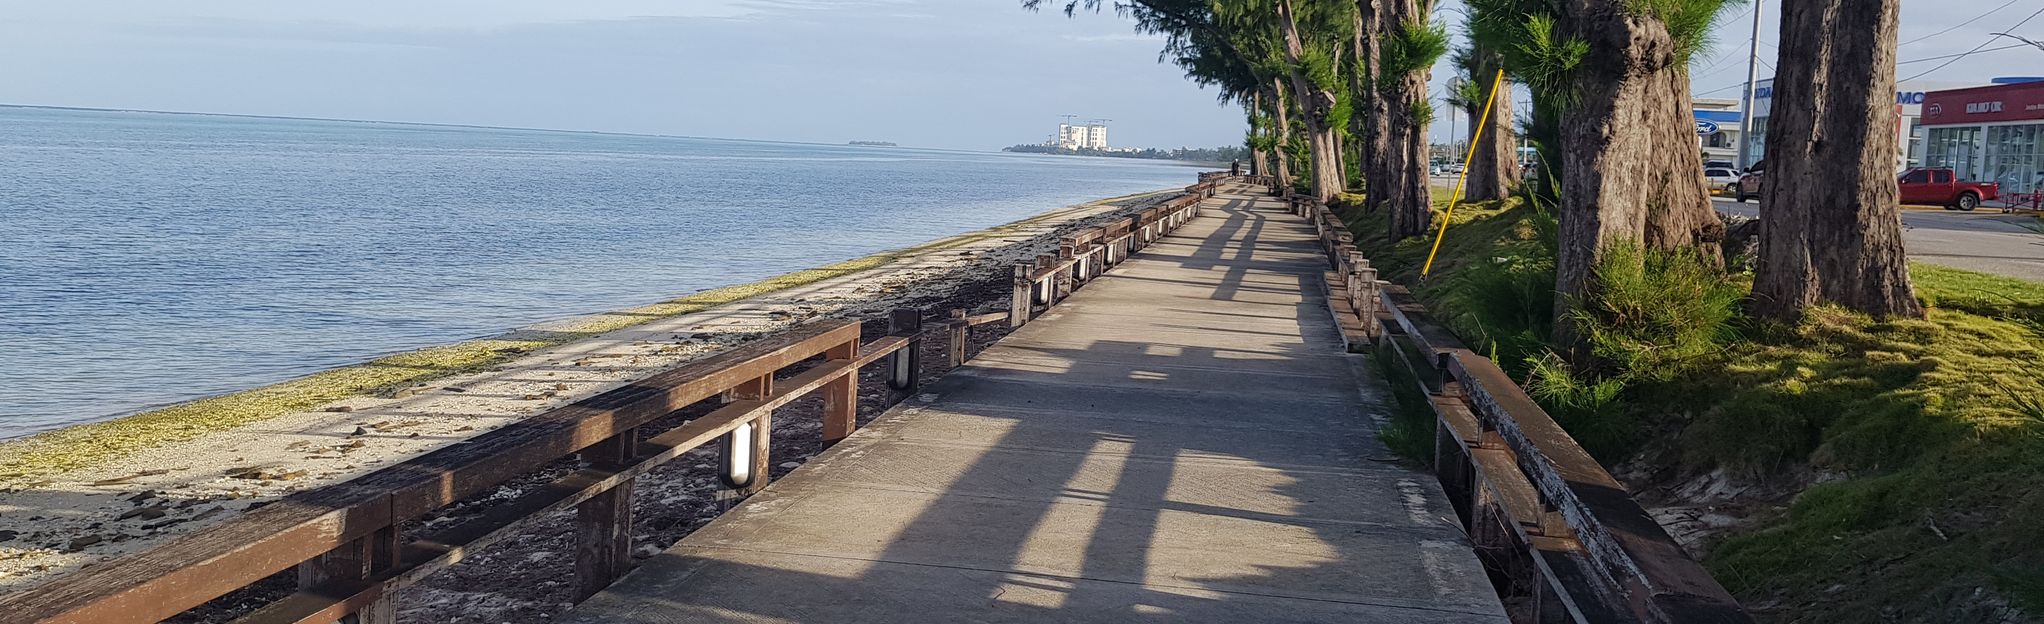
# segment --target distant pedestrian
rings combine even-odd
[[[1238,160],[1231,161],[1230,176],[1237,176],[1241,175],[1241,162]]]

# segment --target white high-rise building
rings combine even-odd
[[[1092,124],[1086,126],[1087,146],[1092,149],[1101,150],[1107,150],[1109,146],[1107,138],[1107,127],[1103,124]]]
[[[1107,136],[1107,127],[1102,124],[1076,125],[1071,124],[1060,124],[1056,137],[1056,143],[1059,148],[1070,150],[1087,149],[1104,150],[1108,149]]]

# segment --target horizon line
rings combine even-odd
[[[847,147],[862,147],[846,143],[830,143],[807,141],[738,138],[656,133],[489,125],[441,122],[406,121],[371,119],[357,119],[288,115],[162,110],[154,109],[7,103],[0,102],[0,108],[12,108],[177,115],[231,117],[240,118],[374,124],[473,129],[582,134],[655,138],[682,139]],[[1006,153],[996,150],[983,151],[970,149],[905,146],[898,146],[913,149],[983,153]]]

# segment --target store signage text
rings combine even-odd
[[[1896,103],[1903,105],[1920,105],[1926,100],[1926,91],[1897,91],[1896,96]],[[1754,99],[1772,99],[1772,86],[1764,86],[1756,89],[1754,95]]]
[[[2044,85],[2006,85],[1994,87],[1932,92],[1923,104],[1923,122],[1929,125],[1969,124],[2044,120],[2044,89]]]

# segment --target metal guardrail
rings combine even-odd
[[[1201,201],[1215,193],[1220,181],[1229,176],[1201,173],[1201,183],[1187,187],[1184,194],[1160,206],[1148,209],[1115,223],[1090,229],[1062,239],[1058,253],[1041,255],[1032,263],[1021,263],[1014,266],[1013,290],[1009,320],[1011,327],[1019,327],[1124,260],[1199,215]]]
[[[1423,306],[1403,288],[1377,280],[1338,215],[1310,197],[1290,197],[1294,213],[1315,222],[1330,258],[1330,301],[1352,350],[1382,346],[1413,374],[1437,418],[1435,472],[1503,596],[1514,601],[1513,619],[1522,622],[1640,622],[1685,624],[1753,622],[1752,617],[1637,504],[1626,490],[1489,358],[1474,352],[1426,316]]]
[[[522,526],[552,511],[577,510],[576,599],[593,595],[630,569],[631,500],[636,478],[696,448],[718,444],[723,485],[748,494],[767,485],[773,410],[814,393],[824,398],[822,435],[827,445],[849,436],[856,427],[858,372],[864,366],[888,359],[890,387],[913,391],[921,375],[920,344],[941,332],[949,336],[947,358],[954,367],[968,360],[969,328],[1006,321],[1018,327],[1029,318],[1030,292],[1018,289],[1021,313],[950,311],[946,320],[924,327],[922,310],[896,309],[888,319],[889,335],[861,343],[861,322],[846,319],[814,322],[538,415],[353,480],[295,494],[154,548],[0,598],[0,622],[140,624],[169,618],[294,567],[299,590],[235,621],[240,624],[324,623],[383,624],[397,621],[391,595],[517,532]],[[1120,223],[1067,238],[1055,263],[1029,272],[1017,267],[1017,280],[1087,280],[1196,215],[1198,201],[1214,193],[1214,179],[1186,189],[1186,195]],[[400,525],[571,456],[579,456],[586,467],[489,508],[461,525],[402,536]],[[642,436],[639,429],[681,408],[718,397],[723,407],[657,434]],[[819,357],[823,360],[783,380],[776,375]],[[1044,305],[1061,301],[1074,285],[1066,282]]]

